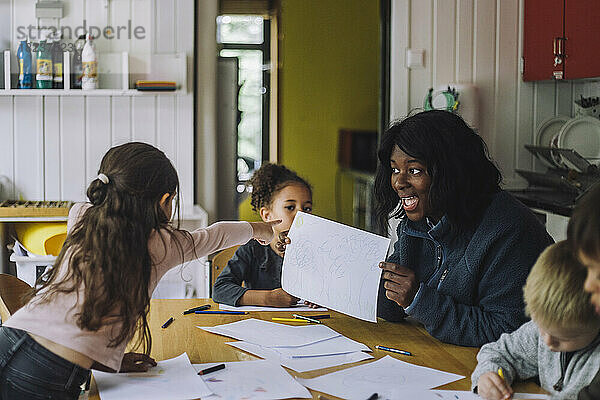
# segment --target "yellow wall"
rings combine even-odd
[[[378,117],[380,48],[379,41],[379,0],[282,0],[280,54],[280,103],[279,162],[296,171],[314,186],[315,214],[347,223],[352,223],[352,184],[348,177],[342,177],[341,219],[337,216],[336,209],[337,135],[340,128],[377,130]],[[240,209],[240,219],[253,217],[247,202]]]

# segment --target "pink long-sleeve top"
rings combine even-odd
[[[6,321],[4,326],[23,330],[42,337],[83,354],[104,365],[118,371],[127,345],[126,341],[115,347],[108,347],[111,340],[121,327],[118,317],[106,317],[107,323],[95,332],[79,328],[76,323],[77,315],[81,310],[84,292],[82,287],[78,293],[57,293],[50,302],[40,303],[38,294]],[[233,246],[246,243],[253,236],[253,229],[248,222],[218,222],[208,227],[189,232],[191,237],[180,231],[171,231],[181,245],[183,252],[183,260],[181,250],[174,242],[174,238],[164,229],[152,232],[147,242],[151,258],[154,262],[148,290],[151,295],[162,276],[170,269],[187,261]],[[67,228],[69,233],[76,221],[90,205],[89,203],[78,203],[70,210]],[[67,269],[66,261],[70,257],[65,257],[65,262],[57,268]]]

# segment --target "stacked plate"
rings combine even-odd
[[[556,116],[547,119],[541,124],[537,131],[536,138],[536,145],[543,146],[555,147],[574,150],[593,164],[597,164],[600,159],[600,120],[596,118],[586,116],[573,118],[570,119],[564,116]],[[566,164],[558,153],[553,153],[553,158],[554,165],[547,165],[553,167],[565,168]]]
[[[536,146],[553,147],[558,147],[558,136],[562,127],[564,126],[569,119],[569,117],[559,115],[548,118],[541,123],[537,131],[536,138]],[[560,155],[552,152],[552,155],[553,164],[549,164],[544,158],[540,160],[549,167],[562,167],[562,161]]]

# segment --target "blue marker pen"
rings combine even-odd
[[[411,353],[407,351],[396,349],[378,345],[376,345],[375,348],[381,350],[387,351],[404,355],[408,356],[412,356],[412,353]]]
[[[161,327],[164,329],[168,327],[174,320],[173,316],[172,318],[171,316]]]

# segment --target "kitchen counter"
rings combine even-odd
[[[529,207],[548,211],[566,217],[570,217],[574,207],[577,194],[561,192],[554,190],[541,188],[539,189],[528,188],[530,189],[516,190],[508,190],[513,196]]]

